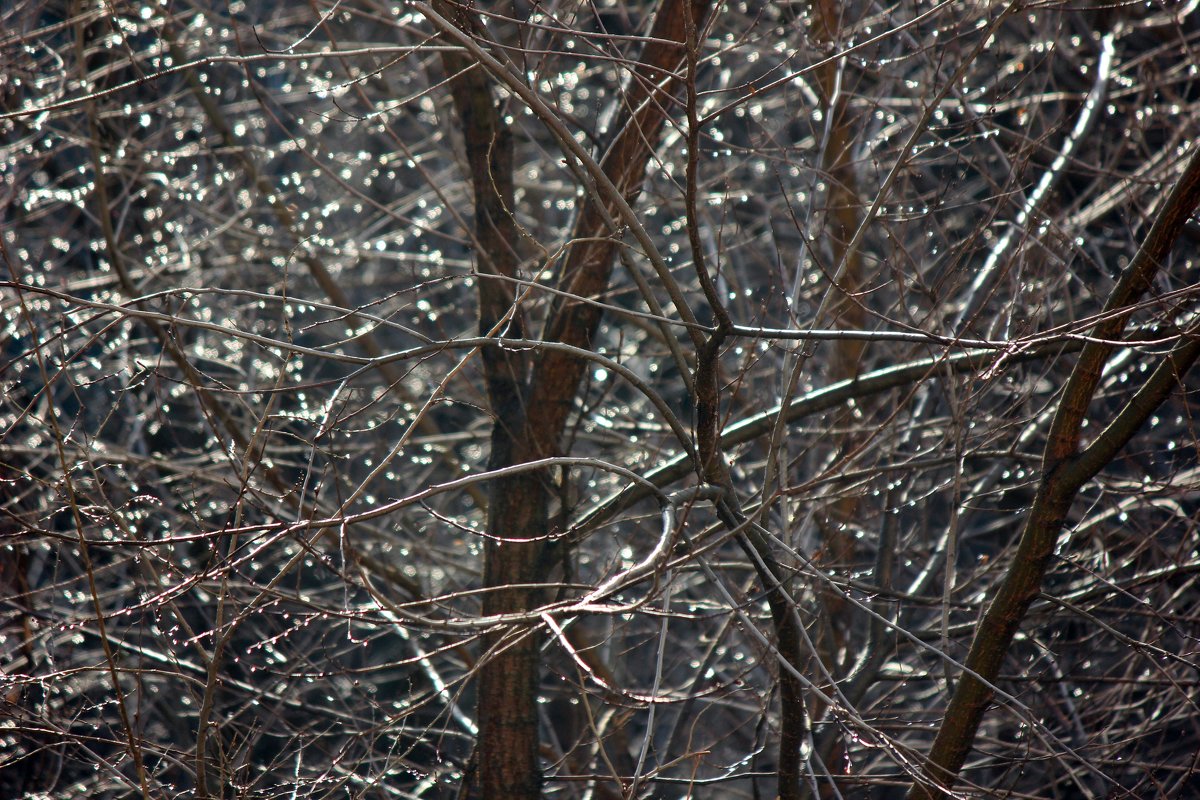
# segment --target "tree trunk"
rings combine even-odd
[[[481,333],[523,336],[510,282],[487,276],[515,277],[517,260],[511,245],[520,233],[508,210],[512,208],[511,140],[491,91],[491,79],[461,51],[448,51],[443,58],[463,131],[475,192]],[[539,796],[537,693],[540,630],[514,627],[488,635],[479,670],[477,715],[480,729],[469,797],[531,799]],[[521,356],[498,348],[484,348],[484,361],[493,416],[491,468],[520,464],[556,454],[586,366],[582,360],[558,351],[539,352],[527,385]],[[549,473],[538,469],[491,482],[484,575],[483,614],[496,615],[530,610],[544,601],[542,585],[556,557],[547,542]],[[710,7],[706,0],[664,0],[658,11],[649,38],[626,91],[615,138],[599,165],[628,202],[641,192],[646,167],[671,108],[679,82],[677,74],[685,54],[686,3],[690,2],[692,19],[704,21]],[[569,249],[558,284],[572,297],[559,297],[553,306],[542,338],[589,349],[600,320],[599,308],[573,299],[598,297],[607,289],[618,242],[608,221],[618,215],[614,204],[594,192],[584,198],[571,238],[583,241]],[[465,12],[443,3],[438,11],[470,34],[474,21]]]

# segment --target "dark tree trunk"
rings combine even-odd
[[[462,51],[448,51],[443,58],[462,126],[474,187],[481,334],[524,336],[513,290],[517,258],[512,246],[521,233],[507,210],[512,208],[512,159],[509,133],[491,92],[491,78]],[[479,734],[470,797],[531,799],[539,796],[537,693],[540,630],[514,624],[486,637],[478,684]],[[541,351],[526,385],[524,357],[499,348],[484,348],[483,355],[493,416],[491,468],[513,466],[556,454],[586,366],[582,360],[558,351]],[[488,513],[488,541],[485,559],[483,613],[488,616],[528,611],[544,600],[541,589],[553,560],[547,540],[549,475],[543,470],[532,470],[492,482]],[[599,164],[628,202],[640,193],[647,164],[669,113],[675,106],[678,68],[684,59],[685,24],[690,1],[692,19],[704,21],[710,5],[704,0],[663,0],[626,94],[626,102],[616,125],[617,137]],[[596,298],[608,288],[617,243],[608,221],[618,215],[614,203],[592,192],[585,199],[571,237],[584,241],[571,248],[562,269],[560,288],[577,298]],[[589,349],[601,317],[598,307],[561,296],[552,309],[543,338]],[[459,8],[440,3],[438,10],[465,32],[470,33],[475,20]]]

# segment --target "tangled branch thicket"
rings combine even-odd
[[[1200,17],[1195,0],[1147,3],[590,0],[544,3],[14,0],[0,14],[0,796],[28,798],[751,797],[1183,797],[1199,791],[1200,463],[1189,368],[1199,355]]]

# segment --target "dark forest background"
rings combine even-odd
[[[34,798],[1152,798],[1200,793],[1200,469],[1193,364],[1199,355],[1200,17],[1196,2],[863,2],[859,0],[407,1],[11,0],[0,12],[0,797]]]

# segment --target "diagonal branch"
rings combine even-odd
[[[1038,596],[1054,548],[1071,505],[1081,487],[1103,468],[1161,403],[1200,354],[1200,346],[1193,337],[1181,337],[1179,343],[1090,448],[1079,454],[1080,432],[1103,369],[1138,300],[1143,296],[1200,201],[1200,150],[1196,151],[1159,213],[1148,236],[1114,288],[1066,386],[1052,425],[1044,457],[1041,483],[1023,529],[1017,553],[978,628],[966,661],[966,668],[956,688],[925,765],[909,793],[910,800],[928,800],[948,796],[994,694],[992,688],[1011,643],[1033,600]]]

